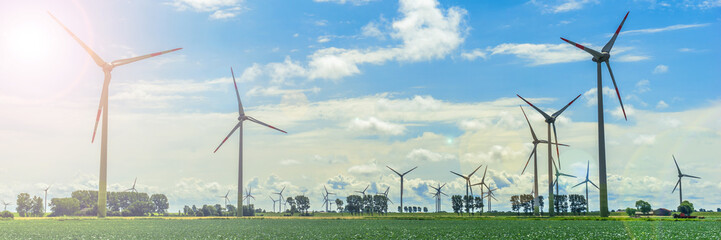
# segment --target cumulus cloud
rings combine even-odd
[[[475,49],[469,52],[465,52],[461,53],[461,57],[462,57],[467,60],[472,61],[478,58],[486,59],[487,57],[487,53],[484,51],[480,49]]]
[[[363,5],[375,0],[312,0],[315,2],[328,2],[340,4],[345,4],[347,3],[355,5]]]
[[[431,151],[426,149],[419,148],[414,149],[406,155],[406,158],[410,160],[424,162],[438,162],[454,160],[456,159],[455,155],[446,153],[439,153]]]
[[[461,120],[458,124],[458,126],[461,130],[468,131],[476,131],[481,130],[487,127],[489,123],[486,123],[476,119],[467,120],[469,119],[463,119],[465,120]]]
[[[598,93],[597,88],[592,88],[588,90],[583,94],[583,97],[586,101],[586,105],[588,106],[592,106],[597,105],[597,101],[598,101],[597,97]],[[603,93],[602,91],[603,96],[610,99],[609,95],[610,96],[616,96],[615,90],[604,86],[602,89]],[[615,99],[618,97],[614,98]]]
[[[177,10],[182,11],[187,10],[191,10],[199,12],[210,12],[211,14],[208,18],[215,19],[223,19],[232,18],[236,16],[240,13],[243,8],[242,6],[243,0],[174,0],[168,3],[170,5],[176,7]]]
[[[352,166],[347,169],[348,173],[364,175],[369,175],[374,174],[380,171],[380,170],[376,163],[375,162],[371,162],[371,163],[356,165]]]
[[[573,11],[582,9],[586,6],[590,4],[597,4],[600,2],[596,0],[564,0],[546,1],[542,1],[532,0],[529,2],[535,5],[539,6],[544,13],[561,13]]]
[[[371,118],[365,119],[356,118],[350,122],[349,129],[351,130],[380,135],[399,135],[403,134],[406,130],[405,126],[384,121],[378,119],[374,117],[369,117]]]
[[[659,109],[664,109],[669,107],[669,106],[665,101],[661,100],[657,103],[656,108]]]
[[[646,79],[643,79],[636,83],[636,92],[640,93],[644,93],[650,91],[650,81]],[[605,92],[604,93],[605,95]]]
[[[400,18],[394,20],[390,25],[391,32],[387,33],[392,39],[398,41],[398,45],[387,47],[371,47],[363,49],[351,49],[332,47],[317,50],[308,57],[307,67],[303,67],[300,63],[290,61],[288,57],[281,66],[293,69],[282,77],[304,77],[311,80],[316,79],[325,79],[337,81],[343,78],[361,73],[359,66],[363,64],[383,64],[389,61],[410,62],[426,61],[443,58],[455,50],[464,41],[466,28],[462,25],[466,12],[463,8],[453,7],[446,9],[439,8],[439,3],[435,0],[400,0],[399,7]],[[364,34],[375,36],[385,35],[374,22],[363,27]],[[317,42],[328,42],[329,38],[319,38]],[[265,69],[271,72],[275,69]]]

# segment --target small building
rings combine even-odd
[[[660,208],[653,211],[653,214],[657,216],[670,216],[672,212],[673,211],[664,208]]]

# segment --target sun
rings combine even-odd
[[[51,21],[47,21],[45,16],[39,19],[40,14],[31,14],[33,15],[15,16],[2,22],[2,31],[0,31],[0,44],[4,57],[18,61],[29,61],[35,59],[45,59],[58,51],[54,48],[55,42]]]

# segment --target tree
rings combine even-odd
[[[401,206],[397,206],[397,212],[400,212],[398,213],[402,212],[402,210]]]
[[[635,215],[636,209],[628,207],[625,211],[626,213],[629,217],[633,217]]]
[[[470,216],[474,208],[473,197],[474,196],[467,195],[463,196],[463,198],[464,208],[467,214],[468,213]]]
[[[202,210],[201,208],[202,214],[202,216],[215,216],[215,215],[217,212],[215,208],[211,205],[203,205]]]
[[[717,208],[717,212],[721,212],[721,208]]]
[[[685,200],[678,206],[677,210],[682,213],[686,215],[690,215],[693,213],[694,209],[694,208],[693,204],[686,200]]]
[[[424,213],[428,213],[428,208],[427,207],[423,207],[423,211]]]
[[[343,201],[337,198],[335,201],[336,207],[337,205],[338,212],[342,214],[343,206],[344,205]]]
[[[408,206],[404,206],[403,209],[404,211],[402,212],[409,212],[409,207]]]
[[[0,217],[3,218],[7,218],[14,219],[14,215],[9,211],[6,210],[1,213],[0,212]]]
[[[555,211],[557,214],[566,213],[568,210],[568,205],[567,200],[568,196],[566,195],[554,195],[554,205]]]
[[[305,215],[308,215],[308,210],[310,207],[310,202],[308,197],[301,195],[298,196],[297,195],[295,199],[297,207],[300,211],[306,212],[305,213]]]
[[[452,203],[452,207],[455,213],[460,215],[462,206],[463,205],[462,201],[462,197],[459,195],[454,195],[451,197]]]
[[[652,211],[652,207],[649,203],[642,200],[639,200],[635,202],[636,209],[645,214]]]
[[[373,208],[373,199],[371,195],[364,195],[362,198],[362,209],[364,213],[371,213],[372,216]]]
[[[523,208],[524,213],[529,214],[530,211],[531,213],[533,208],[532,204],[533,200],[534,202],[533,196],[529,194],[523,194],[519,196],[520,200],[521,207]]]
[[[291,206],[290,208],[290,212],[291,216],[295,214],[294,213],[298,211],[298,209],[296,205],[296,201],[292,198],[294,197],[288,197],[285,201]]]
[[[72,216],[76,212],[80,211],[80,201],[74,198],[52,198],[50,204],[51,209],[52,213],[51,212],[50,216]]]
[[[215,204],[214,207],[215,208],[217,212],[216,215],[219,216],[224,216],[223,212],[223,208],[222,205],[218,204]]]
[[[539,204],[540,214],[543,215],[544,203],[544,197],[542,196],[538,196],[539,200]]]
[[[154,211],[157,213],[166,213],[166,211],[169,207],[169,205],[167,197],[163,194],[153,194],[150,199],[154,204],[155,206]]]
[[[571,211],[572,212],[578,215],[586,210],[586,200],[584,196],[583,195],[575,194],[571,194],[573,195],[569,195],[569,199],[570,203]]]
[[[480,210],[479,216],[480,215],[482,215],[483,209],[483,199],[482,199],[478,196],[477,195],[474,199],[474,205],[475,209]]]
[[[362,198],[358,195],[351,195],[346,198],[346,208],[352,215],[355,214],[359,214],[362,206]]]
[[[29,194],[25,193],[22,193],[18,195],[16,203],[16,210],[18,214],[20,217],[24,217],[29,216],[29,213],[32,207],[32,199],[31,199]]]
[[[521,202],[520,197],[519,195],[515,195],[511,197],[510,201],[512,205],[512,210],[517,212],[518,215],[520,215],[519,211],[521,207]]]
[[[152,212],[155,207],[156,206],[152,203],[148,201],[136,201],[131,204],[127,209],[123,209],[130,211],[131,215],[134,216],[144,216],[151,212]]]
[[[40,217],[44,215],[44,209],[43,200],[41,197],[35,196],[32,198],[30,212],[31,216],[36,217]]]
[[[187,205],[185,205],[183,209],[183,214],[187,216],[188,215],[192,212],[192,209]]]
[[[229,216],[237,216],[237,209],[234,205],[230,204],[226,205],[226,208]]]
[[[373,203],[374,211],[380,214],[384,213],[388,213],[387,212],[388,205],[387,207],[388,200],[384,195],[380,194],[377,194],[373,196]]]

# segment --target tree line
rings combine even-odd
[[[158,214],[161,215],[167,215],[167,211],[169,204],[167,197],[163,194],[154,194],[150,196],[146,193],[130,192],[107,192],[107,216],[142,216]],[[78,190],[73,192],[69,198],[53,198],[50,202],[50,207],[52,212],[49,216],[93,216],[97,215],[97,210],[98,192],[91,190]]]
[[[467,195],[463,196],[459,195],[452,195],[451,198],[452,206],[454,213],[460,215],[464,212],[470,215],[474,215],[475,213],[479,213],[479,215],[482,215],[484,206],[484,203],[482,198],[478,196],[471,196]]]

